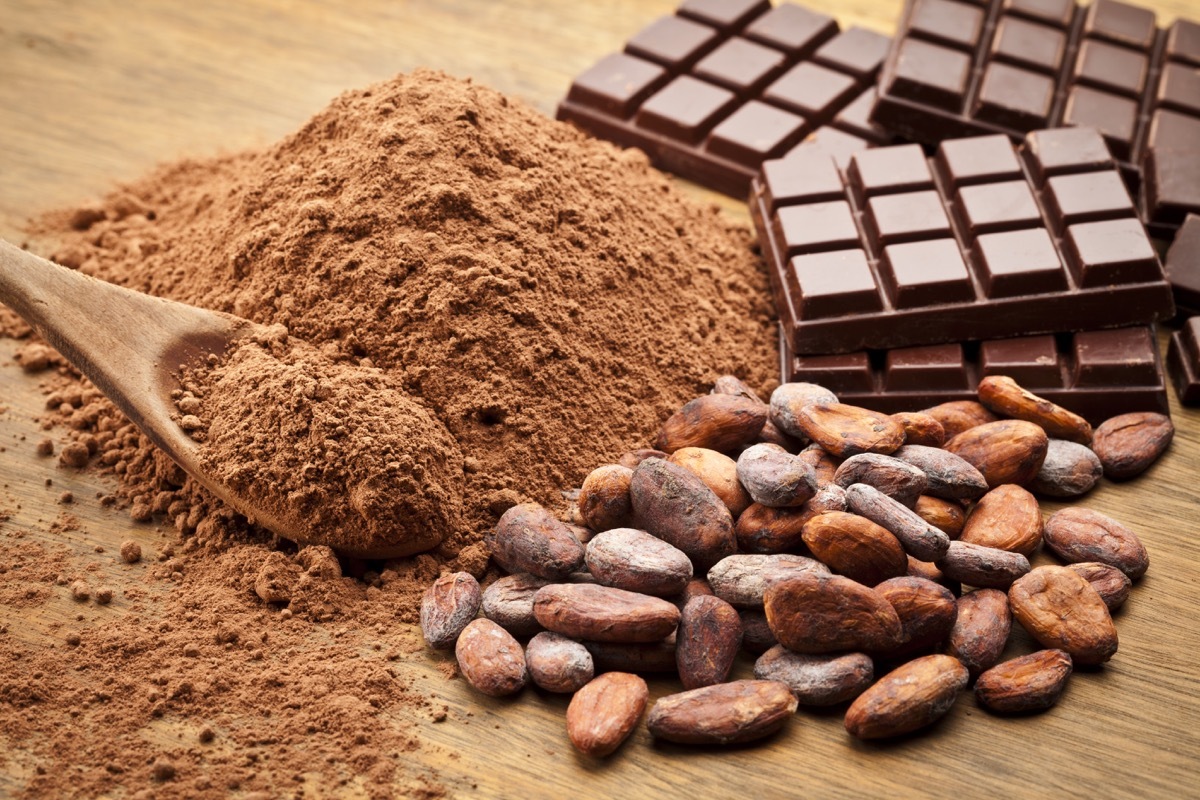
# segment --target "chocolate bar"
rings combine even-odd
[[[1122,413],[1142,411],[1169,412],[1162,365],[1152,328],[1144,327],[1035,336],[967,343],[955,343],[834,355],[798,356],[791,353],[786,336],[781,336],[782,380],[817,383],[833,391],[844,402],[887,413],[921,410],[944,402],[977,399],[977,385],[984,376],[1006,375],[1040,396],[1074,411],[1095,424]]]
[[[1191,317],[1181,329],[1173,334],[1168,346],[1167,367],[1180,402],[1184,405],[1191,406],[1200,405],[1200,317]]]
[[[731,196],[742,198],[764,159],[781,157],[797,147],[812,147],[844,158],[848,153],[893,139],[866,120],[874,101],[874,82],[889,41],[884,36],[856,27],[840,32],[835,19],[789,3],[772,8],[769,0],[686,0],[673,16],[661,17],[630,39],[622,52],[607,56],[575,79],[556,116],[598,137],[645,151],[656,166]]]
[[[1178,235],[1167,252],[1164,264],[1168,280],[1171,284],[1178,314],[1182,316],[1200,315],[1200,215],[1193,214],[1188,216],[1179,230]]]
[[[1030,133],[1021,149],[999,135],[944,142],[929,159],[917,144],[883,147],[855,153],[845,171],[827,157],[802,154],[766,163],[750,194],[751,213],[773,285],[778,312],[795,353],[830,353],[1145,324],[1173,316],[1173,300],[1159,261],[1104,140],[1093,128],[1067,128]]]
[[[1154,149],[1147,154],[1142,166],[1143,179],[1139,191],[1139,211],[1152,235],[1168,240],[1172,239],[1188,214],[1200,214],[1200,140],[1196,140],[1192,148]],[[1200,94],[1200,72],[1198,72],[1197,90]]]
[[[1160,30],[1152,10],[1112,0],[1097,0],[1085,8],[1069,0],[987,0],[978,3],[949,0],[908,0],[880,77],[879,98],[870,118],[891,132],[928,145],[961,136],[1003,133],[1017,140],[1030,130],[1063,126],[1091,126],[1100,130],[1135,188],[1137,168],[1146,150],[1196,147],[1200,133],[1200,24],[1182,19]]]

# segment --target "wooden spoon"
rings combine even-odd
[[[104,282],[55,264],[0,240],[0,301],[15,311],[88,379],[178,465],[218,497],[255,523],[293,541],[305,541],[302,522],[282,520],[246,500],[209,475],[200,464],[198,446],[171,418],[176,411],[170,394],[180,386],[177,376],[181,365],[224,354],[235,341],[263,328],[241,318],[147,295]]]

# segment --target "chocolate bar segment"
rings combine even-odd
[[[1172,292],[1115,164],[1097,131],[1076,128],[1032,132],[1019,150],[1000,135],[946,141],[929,159],[917,144],[882,147],[856,153],[842,170],[827,156],[809,152],[766,162],[750,193],[751,212],[772,281],[780,319],[795,352],[827,354],[1029,334],[1147,324],[1173,315]]]
[[[1087,7],[1057,0],[908,0],[879,81],[879,95],[870,119],[898,136],[931,145],[951,137],[1003,133],[1016,140],[1033,129],[1083,125],[1100,129],[1134,190],[1138,185],[1138,173],[1145,154],[1157,148],[1196,148],[1200,138],[1200,25],[1181,19],[1165,30],[1157,28],[1153,11],[1116,0],[1097,0]]]
[[[687,0],[672,15],[655,21],[628,40],[623,53],[609,55],[578,77],[558,109],[558,118],[621,145],[643,148],[657,166],[722,192],[743,198],[764,160],[781,157],[799,148],[827,153],[845,164],[851,154],[894,139],[868,120],[874,101],[874,82],[890,41],[886,37],[856,27],[840,32],[835,19],[789,3],[772,8],[766,0]]]
[[[1159,148],[1149,151],[1143,164],[1143,179],[1139,193],[1139,208],[1148,228],[1153,235],[1170,240],[1188,215],[1200,214],[1200,140],[1195,140],[1189,148]]]
[[[1167,366],[1178,397],[1181,403],[1188,406],[1200,405],[1200,317],[1192,317],[1185,324],[1182,329],[1173,333],[1168,347]]]
[[[1200,215],[1188,215],[1177,236],[1167,252],[1164,265],[1169,283],[1171,284],[1178,314],[1185,316],[1200,315]]]
[[[984,376],[1008,375],[1024,387],[1079,414],[1095,424],[1122,413],[1141,411],[1168,413],[1165,378],[1152,328],[1144,326],[1112,330],[1032,336],[979,342],[956,343],[831,355],[794,355],[781,328],[782,380],[818,383],[836,393],[841,401],[887,413],[921,410],[944,402],[977,399],[977,385]],[[1200,369],[1193,359],[1190,376],[1194,401],[1200,402]],[[1199,326],[1192,332],[1191,353],[1197,353],[1194,335],[1200,332]]]

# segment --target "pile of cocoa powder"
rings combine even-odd
[[[0,723],[5,747],[20,754],[31,793],[219,796],[312,781],[329,793],[350,782],[370,795],[441,792],[402,756],[424,746],[413,726],[441,713],[394,662],[419,645],[395,623],[414,621],[421,592],[440,573],[457,569],[482,576],[488,561],[481,539],[505,510],[523,499],[555,506],[596,462],[648,441],[664,416],[726,371],[761,389],[769,387],[775,355],[769,292],[748,231],[687,200],[639,154],[596,142],[486,88],[432,72],[419,72],[340,97],[296,133],[266,150],[166,165],[97,203],[47,216],[31,232],[31,247],[73,269],[150,293],[282,326],[338,363],[378,369],[444,426],[462,454],[462,520],[437,549],[417,557],[370,563],[295,546],[256,529],[187,478],[88,383],[34,341],[23,349],[25,367],[39,368],[48,403],[44,423],[64,468],[98,470],[116,482],[100,503],[125,508],[133,522],[162,530],[158,543],[111,588],[119,614],[84,614],[36,645],[0,631]],[[71,583],[91,580],[117,553],[93,554],[30,542],[0,521],[0,599],[25,615],[69,595]],[[0,335],[29,338],[29,329],[0,307]]]

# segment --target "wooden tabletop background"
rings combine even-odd
[[[439,67],[525,99],[549,114],[575,75],[675,4],[670,0],[361,0],[345,4],[304,0],[210,0],[205,2],[1,0],[0,13],[0,236],[20,242],[29,215],[91,198],[165,160],[265,145],[297,127],[338,93],[420,66]],[[783,734],[757,747],[695,750],[654,744],[643,728],[610,760],[595,763],[576,755],[564,737],[565,698],[527,691],[512,701],[489,700],[442,676],[432,660],[419,655],[405,665],[422,689],[440,694],[452,708],[449,723],[423,725],[418,735],[432,744],[411,757],[440,775],[451,794],[521,797],[742,796],[947,797],[1197,797],[1200,778],[1200,547],[1196,521],[1200,502],[1200,413],[1180,409],[1171,396],[1178,433],[1170,453],[1141,479],[1122,485],[1107,483],[1082,502],[1132,524],[1150,550],[1152,566],[1117,619],[1122,647],[1109,666],[1075,676],[1061,704],[1046,714],[1017,719],[992,716],[977,707],[968,693],[935,730],[882,746],[854,741],[842,731],[840,714],[800,714]],[[0,511],[13,514],[4,530],[49,540],[44,522],[57,516],[56,494],[72,489],[87,534],[69,534],[68,543],[81,555],[98,543],[113,552],[126,537],[152,541],[155,534],[89,499],[105,487],[92,474],[68,474],[28,456],[42,402],[34,381],[12,364],[13,342],[0,339]],[[51,625],[80,612],[64,595],[31,613],[0,605],[0,626],[31,646],[45,645]],[[901,0],[813,0],[809,5],[836,15],[842,22],[890,32]],[[20,750],[0,729],[0,797],[21,787],[27,774]],[[1180,15],[1200,17],[1195,0],[1155,0],[1161,23]],[[688,191],[719,203],[738,219],[747,219],[745,205],[688,186]],[[122,612],[116,605],[87,612],[96,618]],[[653,682],[655,696],[674,690],[669,681]],[[737,673],[746,678],[752,662],[743,659]]]

